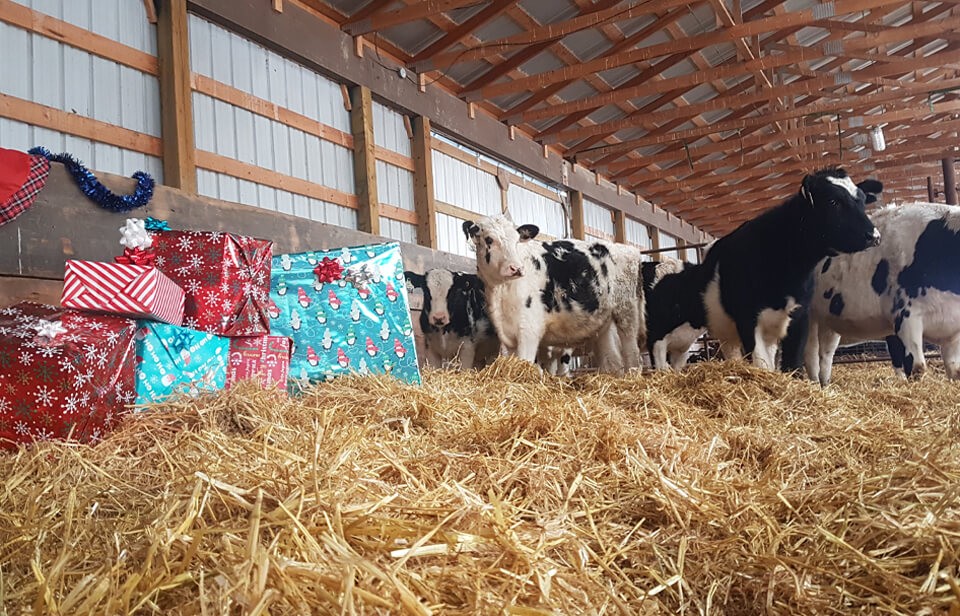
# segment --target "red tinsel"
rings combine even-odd
[[[330,283],[339,280],[342,276],[344,269],[338,260],[324,257],[320,263],[313,270],[317,277],[319,282],[324,283]]]
[[[155,253],[138,248],[135,249],[125,248],[123,255],[114,257],[115,262],[121,264],[128,264],[150,266],[154,265],[156,257]]]

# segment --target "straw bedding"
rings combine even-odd
[[[912,384],[896,380],[887,366],[837,368],[835,385],[826,390],[788,376],[758,372],[740,363],[696,365],[684,374],[620,378],[588,376],[562,382],[516,360],[502,359],[478,374],[426,373],[423,388],[401,385],[387,378],[340,379],[293,401],[247,384],[215,396],[169,404],[133,418],[95,447],[47,443],[0,457],[0,600],[8,613],[93,614],[661,614],[960,614],[957,555],[960,550],[960,386],[934,373]]]

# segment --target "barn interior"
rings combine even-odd
[[[147,171],[158,183],[149,204],[126,215],[94,206],[57,163],[31,209],[0,227],[0,304],[61,301],[66,259],[111,261],[118,252],[116,230],[128,216],[155,217],[177,228],[232,232],[270,239],[277,254],[397,241],[408,270],[475,271],[476,258],[461,229],[464,221],[495,214],[538,224],[543,238],[597,239],[638,246],[649,260],[671,257],[698,263],[708,243],[795,194],[804,174],[831,165],[885,183],[878,206],[916,201],[958,203],[955,172],[960,122],[960,3],[883,0],[0,0],[0,148],[69,152],[117,194],[134,190],[133,172]],[[51,442],[0,455],[4,483],[0,510],[0,604],[8,613],[311,613],[515,614],[960,613],[960,547],[955,496],[960,477],[955,389],[936,364],[920,383],[898,381],[882,363],[840,368],[832,390],[737,363],[707,362],[679,375],[608,377],[585,371],[569,382],[504,358],[482,371],[462,375],[424,367],[421,388],[382,378],[346,378],[291,399],[250,387],[159,406],[130,420],[96,446]],[[408,296],[417,340],[421,295]]]

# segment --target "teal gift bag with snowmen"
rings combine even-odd
[[[408,383],[419,384],[420,380],[403,266],[399,243],[386,243],[274,256],[272,265],[270,303],[268,307],[272,334],[286,336],[294,341],[289,374],[290,390],[295,392],[307,384],[329,380],[344,374],[390,374]]]

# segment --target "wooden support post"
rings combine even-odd
[[[931,176],[927,176],[927,188],[928,202],[933,203],[935,198],[935,195],[932,178]]]
[[[626,216],[622,210],[617,209],[613,211],[614,233],[614,241],[618,243],[627,243],[626,224]]]
[[[958,205],[958,198],[956,184],[955,161],[953,157],[947,157],[942,159],[942,164],[944,183],[945,202],[950,205]]]
[[[660,244],[659,229],[651,225],[647,227],[651,243],[650,250],[660,250]],[[651,257],[653,261],[661,261],[661,253],[653,253]]]
[[[570,192],[571,208],[571,232],[574,239],[585,240],[585,226],[584,213],[583,192],[575,190]]]
[[[158,44],[159,83],[161,100],[161,126],[162,134],[164,183],[194,195],[197,191],[196,160],[190,78],[191,74],[189,54],[188,23],[186,0],[165,0],[159,7],[157,30]]]
[[[412,123],[413,136],[412,149],[414,165],[414,203],[417,219],[417,241],[420,245],[436,249],[438,244],[432,161],[432,144],[430,120],[422,116],[414,116]]]
[[[372,98],[371,91],[366,86],[355,86],[350,89],[351,107],[351,128],[354,140],[354,161],[355,183],[358,200],[358,230],[380,235],[380,210],[378,197],[373,126]]]

